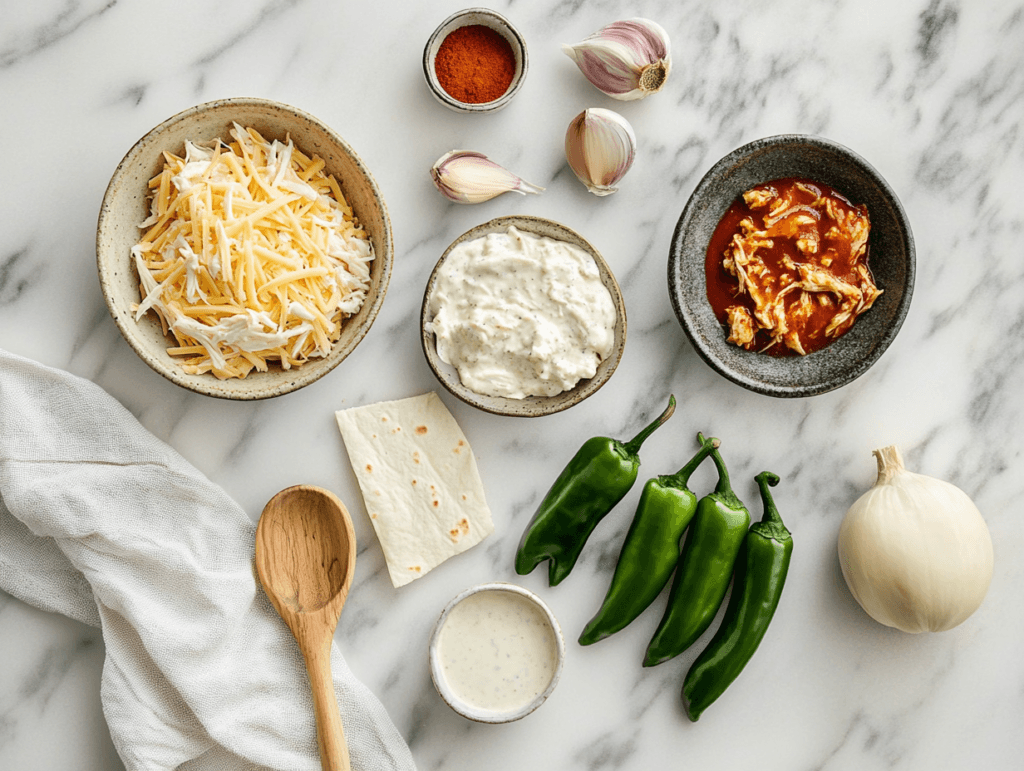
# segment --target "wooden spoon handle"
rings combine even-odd
[[[326,646],[318,646],[313,650],[304,653],[313,696],[317,736],[323,771],[351,771],[350,759],[332,677],[330,659],[331,646],[329,641]]]

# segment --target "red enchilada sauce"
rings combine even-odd
[[[748,190],[729,207],[712,236],[706,256],[707,296],[716,316],[729,332],[729,341],[750,350],[778,356],[801,355],[821,349],[849,330],[858,316],[867,310],[882,292],[875,285],[867,264],[870,223],[867,208],[855,205],[828,186],[805,179],[788,178],[775,180]]]

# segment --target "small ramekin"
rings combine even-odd
[[[565,643],[559,624],[553,613],[539,597],[522,587],[504,582],[493,582],[474,586],[460,593],[448,603],[440,615],[431,634],[428,651],[431,676],[436,690],[441,697],[455,712],[472,721],[483,723],[497,724],[514,722],[532,713],[544,703],[556,687],[562,670],[565,654]],[[467,598],[481,592],[506,592],[520,595],[530,601],[546,618],[554,636],[556,647],[554,672],[545,690],[529,703],[519,709],[508,711],[497,711],[481,708],[466,702],[455,693],[449,685],[444,674],[439,652],[439,644],[442,630],[453,608]]]
[[[528,68],[528,57],[525,39],[505,17],[491,10],[483,8],[471,8],[456,13],[444,20],[431,35],[425,46],[423,56],[423,71],[429,90],[440,103],[453,110],[466,113],[486,113],[500,110],[508,104],[521,88],[525,80]],[[483,25],[499,33],[510,45],[516,60],[515,72],[511,84],[505,93],[497,99],[486,103],[468,103],[457,100],[447,93],[437,79],[435,68],[435,58],[442,43],[449,34],[459,28],[471,25]]]

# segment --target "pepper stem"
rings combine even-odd
[[[626,452],[630,455],[637,455],[642,444],[653,432],[667,421],[671,417],[674,412],[676,404],[674,395],[670,395],[668,405],[661,415],[645,428],[631,440],[624,445]]]
[[[714,437],[705,438],[702,433],[698,433],[697,438],[702,448],[676,473],[663,478],[665,483],[672,487],[683,488],[687,487],[690,476],[709,454],[720,446],[720,440]]]
[[[774,502],[769,486],[776,486],[780,480],[776,474],[768,471],[764,471],[757,475],[755,479],[759,487],[764,509],[762,519],[752,529],[767,538],[782,542],[791,538],[791,534],[785,526]]]
[[[719,478],[714,494],[730,503],[734,502],[738,505],[741,505],[731,485],[728,471],[722,458],[717,448],[714,448],[711,452],[712,459],[718,470]]]

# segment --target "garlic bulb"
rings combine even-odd
[[[881,623],[911,633],[948,630],[964,622],[980,605],[990,584],[993,568],[993,548],[989,530],[977,507],[963,491],[949,483],[905,470],[898,448],[891,446],[874,452],[878,463],[878,478],[873,488],[860,497],[847,512],[840,528],[838,546],[842,573],[856,600],[870,616]]]
[[[597,88],[611,97],[622,100],[633,100],[643,98],[660,90],[666,81],[671,68],[670,45],[667,33],[660,25],[647,19],[635,18],[612,23],[575,45],[563,45],[563,50],[577,65],[586,78]]]
[[[603,108],[588,108],[574,118],[567,130],[565,140],[565,150],[568,164],[578,178],[594,194],[600,196],[608,195],[616,191],[616,186],[634,162],[636,140],[632,127],[621,115]]]
[[[457,151],[453,150],[440,157],[431,169],[431,173],[435,186],[449,200],[462,204],[474,204],[486,201],[507,192],[517,192],[521,194],[539,194],[544,188],[529,184],[480,153],[471,151]]]

